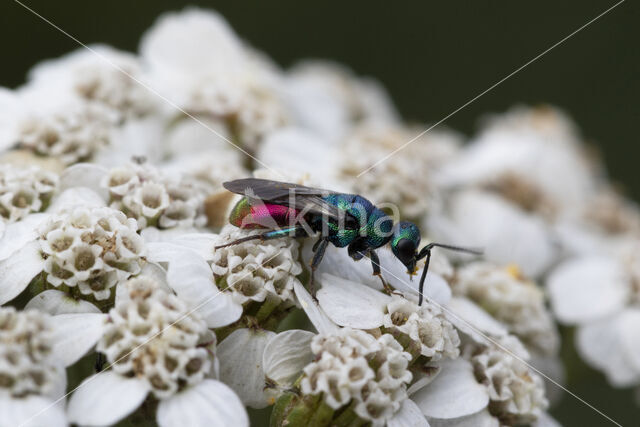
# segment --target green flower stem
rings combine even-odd
[[[360,420],[355,412],[356,402],[352,400],[351,404],[347,408],[343,410],[341,414],[333,420],[332,425],[334,427],[346,427],[356,425],[361,425],[358,423]]]
[[[291,410],[287,415],[283,424],[290,426],[307,426],[316,408],[320,402],[322,395],[311,395],[302,397],[295,406],[293,406]]]
[[[313,427],[321,427],[329,425],[333,417],[334,413],[334,409],[324,402],[324,399],[321,399],[319,405],[314,412],[311,417],[309,421],[308,426]]]
[[[260,306],[255,316],[256,320],[260,323],[263,323],[274,311],[281,303],[281,300],[274,298],[267,297],[263,303]]]
[[[283,393],[277,400],[273,408],[270,419],[270,427],[277,427],[282,425],[282,420],[284,420],[286,415],[291,409],[291,407],[295,404],[296,396],[294,393],[287,392],[289,393]]]

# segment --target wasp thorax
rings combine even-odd
[[[3,391],[14,397],[23,397],[29,395],[52,395],[55,391],[56,385],[60,376],[64,374],[63,368],[56,362],[52,354],[53,334],[48,326],[49,316],[43,313],[31,310],[18,312],[12,307],[0,308],[0,395]]]
[[[114,371],[124,376],[134,376],[145,379],[149,384],[155,396],[159,398],[169,397],[184,387],[199,383],[210,372],[213,361],[210,356],[215,349],[216,337],[207,327],[204,321],[192,311],[176,296],[164,290],[152,279],[145,277],[138,277],[130,280],[123,285],[123,297],[118,299],[115,306],[109,313],[109,320],[105,334],[97,346],[97,350],[105,354]]]
[[[139,273],[143,262],[141,258],[145,251],[144,242],[136,232],[136,223],[134,219],[128,219],[123,213],[110,208],[75,208],[69,211],[62,212],[47,222],[39,231],[39,239],[41,250],[46,259],[44,265],[47,283],[55,287],[64,285],[78,290],[78,296],[90,296],[98,300],[104,300],[110,297],[112,288],[119,282]]]

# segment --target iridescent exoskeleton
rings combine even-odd
[[[347,247],[349,255],[356,261],[368,256],[371,261],[374,275],[379,276],[386,291],[394,290],[381,277],[380,262],[375,250],[389,243],[393,253],[406,267],[411,278],[415,274],[417,261],[425,258],[425,265],[419,286],[419,304],[422,304],[424,283],[428,269],[432,248],[437,247],[476,254],[480,251],[437,243],[429,243],[418,252],[421,236],[418,227],[411,222],[401,221],[395,224],[392,218],[365,198],[359,195],[341,193],[284,182],[252,178],[246,178],[223,183],[227,190],[245,196],[234,206],[229,219],[231,224],[244,229],[268,229],[261,233],[239,239],[216,248],[224,247],[255,239],[265,240],[287,237],[303,238],[320,235],[313,247],[314,255],[311,262],[311,275],[310,286],[313,293],[314,272],[321,261],[329,243],[340,248]]]

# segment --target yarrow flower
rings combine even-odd
[[[96,349],[105,354],[109,369],[85,380],[69,401],[69,416],[72,421],[81,424],[112,424],[125,417],[141,405],[149,393],[159,400],[156,418],[160,426],[176,426],[181,424],[186,413],[202,417],[217,416],[221,422],[236,425],[248,425],[247,416],[239,400],[227,386],[214,379],[217,374],[215,355],[216,337],[197,314],[188,310],[187,305],[177,297],[168,292],[151,278],[136,278],[127,282],[119,295],[115,306],[109,313],[109,319],[103,336]],[[101,396],[100,402],[95,401],[96,394]]]
[[[429,132],[400,151],[393,157],[395,161],[376,163],[414,138],[421,131],[402,128],[384,127],[370,125],[357,128],[346,139],[341,148],[340,158],[344,159],[339,166],[338,180],[345,180],[357,194],[365,194],[375,203],[388,203],[399,207],[406,218],[415,219],[422,217],[438,197],[438,184],[435,180],[436,173],[458,154],[460,142],[459,136],[452,132],[440,131]],[[379,168],[374,174],[360,174],[371,167]],[[394,180],[380,180],[379,176],[393,176]],[[415,170],[423,169],[423,173],[416,175]]]
[[[39,155],[58,158],[65,166],[71,164],[91,159],[101,148],[109,143],[110,131],[113,122],[113,118],[108,110],[100,106],[71,101],[66,104],[62,105],[51,111],[36,113],[27,117],[21,122],[16,141],[20,146],[28,149]]]
[[[108,299],[111,295],[111,289],[119,282],[139,273],[145,249],[143,240],[136,232],[136,221],[128,218],[121,212],[108,208],[99,208],[89,209],[78,208],[56,215],[40,228],[38,240],[44,259],[45,282],[55,287],[77,288],[79,295],[91,296],[98,301]]]
[[[58,179],[57,175],[46,171],[34,166],[30,167],[24,167],[14,166],[10,164],[4,164],[0,166],[0,216],[4,221],[11,222],[20,220],[32,213],[39,212],[45,210],[53,195],[57,188],[58,183]]]
[[[67,419],[64,409],[64,396],[66,385],[66,377],[65,368],[73,364],[89,350],[100,336],[104,317],[100,314],[50,316],[36,310],[17,311],[11,307],[1,307],[0,312],[0,408],[3,415],[3,423],[10,425],[38,425],[67,426]]]
[[[321,61],[304,61],[285,71],[236,35],[224,18],[214,12],[192,8],[163,15],[143,36],[138,54],[98,45],[38,64],[19,89],[0,89],[0,302],[17,308],[0,307],[0,412],[6,425],[102,425],[135,422],[152,414],[159,426],[249,425],[246,407],[271,410],[251,415],[270,418],[271,425],[479,426],[528,425],[538,427],[558,425],[546,412],[554,397],[543,377],[562,383],[560,339],[555,320],[574,328],[577,353],[616,387],[640,387],[640,258],[640,209],[609,182],[598,159],[590,156],[576,127],[564,113],[552,107],[518,107],[489,118],[467,144],[455,131],[425,131],[403,123],[383,86],[340,65]],[[362,196],[421,227],[423,244],[434,241],[484,249],[483,260],[434,249],[424,287],[423,304],[418,305],[418,280],[408,280],[405,266],[386,245],[376,249],[380,275],[367,257],[355,262],[352,250],[329,245],[314,273],[315,283],[308,283],[316,239],[254,239],[225,247],[227,243],[262,232],[229,226],[229,210],[237,196],[223,188],[223,182],[251,175]],[[567,369],[570,384],[578,384],[583,370]],[[427,264],[424,259],[416,267],[419,278]],[[97,374],[86,376],[95,357]]]
[[[277,91],[279,78],[274,66],[239,40],[225,21],[217,14],[194,9],[189,9],[179,14],[165,14],[144,36],[141,48],[142,59],[149,65],[152,86],[191,114],[214,117],[222,123],[229,132],[239,137],[240,144],[251,150],[255,150],[257,144],[266,134],[283,125],[288,118]],[[212,49],[217,53],[211,56]]]
[[[521,350],[519,359],[494,345],[489,345],[472,356],[471,361],[474,367],[474,373],[479,382],[487,387],[490,399],[488,408],[490,413],[498,418],[500,422],[509,425],[515,425],[531,423],[536,421],[548,407],[548,402],[545,396],[543,380],[539,375],[531,371],[524,361],[528,355]],[[516,346],[521,345],[516,341]]]
[[[315,361],[304,368],[304,376],[300,384],[302,393],[309,395],[322,394],[324,402],[336,410],[353,400],[354,412],[361,418],[372,422],[376,425],[381,425],[399,409],[402,400],[406,399],[406,386],[413,379],[408,367],[411,355],[405,352],[400,344],[389,334],[382,335],[377,339],[363,331],[345,328],[330,336],[318,335],[311,342],[311,350],[315,356]]]
[[[108,189],[110,206],[125,212],[128,216],[136,219],[139,228],[156,226],[163,229],[177,227],[202,227],[207,223],[204,214],[204,193],[195,183],[181,177],[174,177],[161,171],[154,167],[144,163],[130,163],[124,166],[112,168],[104,177],[101,184]]]
[[[211,265],[218,286],[233,295],[235,301],[243,305],[249,301],[262,302],[266,299],[294,303],[293,288],[294,284],[299,282],[297,276],[302,273],[302,267],[298,261],[298,242],[292,239],[279,239],[256,244],[252,242],[244,243],[214,250]],[[226,243],[252,234],[256,234],[255,230],[243,230],[227,225],[221,232],[217,244],[222,245]]]
[[[517,267],[512,265],[502,268],[481,261],[464,266],[457,270],[452,286],[454,294],[465,296],[475,302],[489,313],[497,320],[505,324],[510,332],[518,337],[527,345],[529,349],[539,354],[552,356],[557,354],[559,347],[559,336],[554,326],[550,311],[546,310],[544,295],[541,289],[532,282],[523,277]]]

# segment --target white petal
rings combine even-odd
[[[237,395],[226,385],[216,380],[206,379],[194,387],[190,387],[171,397],[160,401],[157,410],[156,419],[160,427],[208,427],[213,425],[241,427],[249,426],[249,420],[246,411]]]
[[[234,303],[230,295],[218,290],[214,282],[213,274],[208,263],[195,252],[185,247],[164,243],[152,243],[148,245],[149,259],[158,262],[164,262],[169,261],[169,266],[167,272],[167,281],[177,295],[202,315],[209,327],[215,328],[227,325],[236,321],[243,314],[241,305]]]
[[[87,208],[107,206],[105,200],[97,193],[91,189],[86,187],[74,187],[66,190],[61,193],[52,201],[51,205],[47,208],[47,212],[51,212],[54,213],[59,211],[64,208],[81,206]]]
[[[552,272],[547,282],[553,309],[560,321],[568,323],[578,323],[603,317],[615,312],[625,305],[629,291],[629,286],[620,265],[614,260],[604,257],[591,256],[572,260],[561,265]]]
[[[54,338],[53,352],[57,359],[61,361],[65,367],[73,364],[88,352],[97,342],[102,337],[108,314],[84,313],[76,313],[74,314],[63,314],[52,317],[51,322]]]
[[[80,186],[89,188],[99,195],[103,200],[107,201],[109,196],[107,188],[101,185],[101,182],[108,172],[107,168],[91,163],[80,163],[69,167],[62,172],[60,176],[60,191]]]
[[[65,293],[56,289],[51,289],[42,292],[35,296],[26,304],[25,309],[34,309],[45,312],[52,315],[75,313],[101,313],[100,309],[87,301],[81,300],[76,300]]]
[[[441,367],[438,365],[430,366],[428,370],[425,372],[414,373],[414,380],[410,387],[407,390],[407,394],[410,396],[425,387],[433,381],[441,371]]]
[[[424,284],[423,293],[425,301],[429,301],[441,305],[447,305],[451,299],[452,295],[451,289],[445,279],[436,273],[428,272]],[[407,279],[403,279],[401,275],[395,280],[389,280],[389,283],[397,289],[404,292],[406,290],[416,295],[419,295],[419,279],[415,279],[421,277],[423,268],[420,268],[413,280]]]
[[[294,284],[294,291],[299,302],[302,308],[318,333],[328,334],[335,332],[339,329],[337,325],[331,321],[314,300],[305,287],[297,281]]]
[[[487,410],[483,409],[482,411],[463,417],[451,419],[434,419],[436,418],[429,419],[431,427],[499,427],[500,425],[498,419],[492,416]]]
[[[382,289],[382,285],[380,279],[373,275],[371,263],[366,259],[355,261],[349,256],[347,251],[343,248],[337,248],[330,244],[326,249],[323,259],[316,271],[316,277],[320,277],[324,273],[329,273],[339,277],[359,283],[365,284],[376,289]],[[303,247],[303,257],[305,261],[305,265],[308,266],[313,255],[311,250],[313,245],[312,241],[307,241]],[[382,251],[378,251],[380,257]],[[380,262],[383,264],[382,257]]]
[[[388,247],[384,247],[377,250],[380,261],[382,275],[389,284],[401,292],[410,291],[417,295],[418,294],[419,280],[423,271],[424,265],[418,269],[417,274],[412,277],[407,274],[405,266],[399,261]],[[426,276],[423,292],[425,299],[441,304],[447,304],[451,297],[451,289],[445,280],[440,276],[430,271]]]
[[[211,233],[193,233],[189,234],[181,234],[171,239],[170,238],[170,243],[186,247],[194,251],[204,259],[207,261],[213,260],[213,249],[219,239],[218,235]]]
[[[71,397],[68,405],[67,412],[70,421],[77,424],[89,426],[101,426],[113,424],[124,418],[138,408],[145,399],[151,387],[145,381],[135,378],[126,378],[112,371],[106,371],[94,375],[84,380]]]
[[[43,270],[43,260],[40,251],[40,245],[34,241],[24,246],[19,250],[8,258],[0,262],[0,305],[4,304],[19,295],[29,284],[34,277]]]
[[[628,387],[640,381],[640,370],[635,369],[633,363],[626,357],[626,353],[622,343],[621,332],[621,326],[624,320],[623,313],[608,318],[596,320],[578,328],[576,339],[576,348],[583,359],[591,365],[603,371],[611,384],[617,387]]]
[[[485,408],[490,400],[485,388],[476,381],[471,364],[466,360],[459,358],[454,360],[446,361],[441,364],[442,370],[431,384],[411,396],[427,417],[448,419],[456,418],[475,413]]]
[[[416,403],[409,399],[405,399],[402,403],[399,411],[394,414],[392,418],[387,421],[387,427],[428,427],[430,426],[425,417]]]
[[[44,397],[33,395],[22,398],[11,398],[4,395],[0,397],[0,406],[1,422],[3,426],[38,427],[44,426],[59,427],[68,426],[63,408],[58,405],[55,405],[53,400]]]
[[[267,397],[264,391],[265,385],[265,375],[263,369],[263,355],[266,344],[276,334],[269,331],[257,331],[249,329],[240,329],[233,332],[220,343],[217,348],[217,354],[220,364],[220,380],[229,385],[238,395],[245,405],[255,408],[262,408],[268,405]]]
[[[552,244],[547,227],[541,218],[525,213],[498,196],[480,191],[468,191],[460,194],[453,201],[452,213],[447,216],[436,216],[429,218],[429,229],[435,237],[448,243],[484,248],[484,258],[500,264],[517,264],[528,277],[536,277],[546,270],[555,257],[555,250]]]
[[[290,173],[303,175],[307,174],[317,180],[317,185],[327,188],[341,189],[335,187],[331,171],[336,170],[333,166],[339,158],[333,147],[315,134],[303,129],[289,127],[281,129],[270,134],[261,144],[258,156],[264,163],[277,170],[284,170]],[[282,153],[288,153],[284,157]]]
[[[320,278],[322,288],[316,293],[320,306],[330,319],[338,325],[361,329],[372,329],[382,325],[384,318],[384,310],[390,298],[386,295],[367,286],[340,278],[324,272]]]
[[[171,288],[167,281],[167,273],[164,268],[157,263],[147,261],[143,266],[141,270],[140,274],[153,279],[157,283],[164,289],[170,292]]]
[[[504,336],[507,332],[506,327],[492,317],[485,311],[473,302],[466,298],[462,297],[453,297],[449,303],[444,309],[446,318],[458,329],[471,337],[479,343],[486,343],[486,338],[481,334],[488,334],[492,336]]]
[[[20,221],[7,225],[0,241],[0,260],[4,260],[28,243],[36,239],[38,235],[37,230],[39,225],[47,219],[51,215],[44,213],[38,213],[29,215]]]
[[[263,358],[263,364],[265,375],[272,380],[276,381],[281,387],[287,387],[293,384],[302,371],[303,368],[312,361],[313,355],[311,351],[310,343],[315,334],[302,330],[289,330],[278,334],[269,339],[264,349]]]

